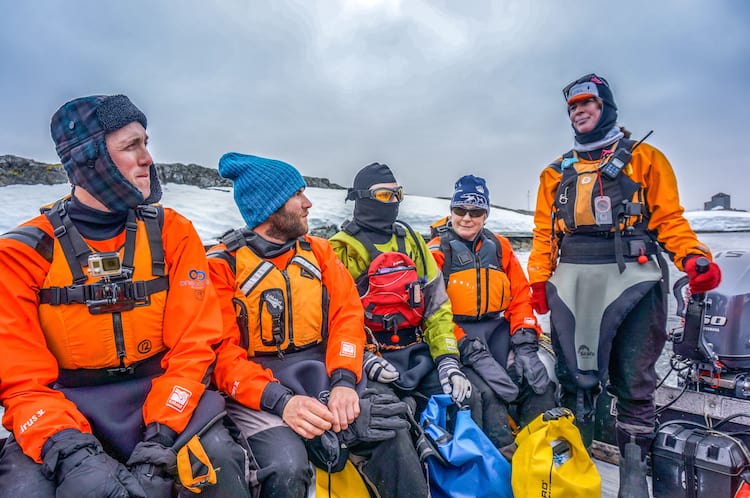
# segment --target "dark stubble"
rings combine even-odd
[[[269,218],[269,227],[266,235],[279,240],[289,240],[297,238],[307,233],[308,227],[306,222],[301,215],[290,212],[284,206],[272,214]]]

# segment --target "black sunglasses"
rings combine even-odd
[[[478,218],[486,214],[486,211],[482,209],[467,209],[459,207],[455,207],[451,209],[453,214],[459,217],[464,217],[468,213],[471,218]]]

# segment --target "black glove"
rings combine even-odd
[[[542,394],[547,390],[550,380],[546,369],[544,365],[537,354],[538,348],[538,338],[535,330],[520,328],[511,337],[511,346],[515,356],[514,366],[519,379],[525,378],[536,394]]]
[[[176,433],[164,425],[153,423],[148,426],[145,434],[144,441],[138,443],[131,454],[127,464],[133,475],[138,481],[146,492],[149,498],[172,498],[177,469],[176,453],[171,447],[174,443]]]
[[[460,405],[463,401],[471,396],[471,383],[461,370],[457,359],[451,356],[445,356],[439,363],[437,367],[440,383],[445,394],[450,394],[452,399]]]
[[[512,380],[504,368],[492,357],[485,344],[481,339],[465,337],[459,341],[458,345],[462,361],[464,365],[472,367],[477,373],[491,388],[500,398],[509,403],[515,400],[518,395],[518,387]]]
[[[409,423],[406,419],[407,405],[392,394],[379,394],[371,389],[366,389],[360,400],[360,414],[353,423],[340,433],[343,442],[349,445],[359,442],[376,442],[390,439],[396,436],[396,431],[409,429]]]
[[[76,429],[65,429],[50,437],[45,443],[42,450],[43,463],[41,471],[46,478],[54,481],[57,487],[55,495],[59,498],[79,498],[83,497],[100,498],[147,498],[145,491],[131,473],[119,462],[105,453],[99,441],[91,434],[83,433]]]

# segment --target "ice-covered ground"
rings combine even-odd
[[[191,219],[205,243],[209,243],[228,229],[243,226],[243,221],[234,203],[231,189],[201,189],[197,187],[168,183],[164,188],[162,203]],[[0,234],[37,214],[40,206],[58,199],[69,192],[69,186],[65,184],[51,185],[15,185],[0,188]],[[345,190],[310,188],[306,192],[313,204],[309,217],[310,228],[334,225],[338,226],[352,214],[353,202],[345,202]],[[429,233],[429,225],[449,212],[449,200],[407,195],[400,208],[400,218],[422,233]],[[691,211],[684,214],[694,229],[701,232],[750,231],[750,213],[729,211]],[[493,207],[486,226],[493,231],[505,233],[530,234],[533,227],[533,217]]]

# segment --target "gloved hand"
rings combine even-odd
[[[456,403],[461,404],[463,401],[471,396],[471,383],[460,369],[460,365],[454,357],[447,356],[441,359],[437,367],[439,379],[444,393],[449,394]]]
[[[549,310],[546,293],[546,282],[538,282],[531,284],[532,295],[531,296],[531,301],[532,307],[536,313],[541,314],[546,314]]]
[[[696,265],[700,257],[696,255],[691,255],[686,258],[683,264],[689,280],[689,286],[691,294],[704,293],[716,288],[720,284],[722,276],[719,266],[715,262],[710,262],[707,270],[699,274]]]
[[[64,497],[146,498],[147,494],[132,474],[119,462],[105,453],[99,441],[91,434],[83,433],[76,429],[64,429],[48,439],[43,446],[42,455],[43,462],[41,470],[46,478],[54,481],[57,487],[56,497]]]
[[[534,391],[538,394],[544,393],[548,387],[550,380],[546,368],[540,359],[537,354],[538,348],[538,340],[536,331],[532,329],[526,329],[522,328],[515,331],[511,338],[511,347],[515,356],[514,367],[519,378],[525,378]]]
[[[485,381],[499,397],[509,403],[516,399],[519,391],[517,386],[511,379],[505,369],[492,357],[485,344],[481,339],[465,337],[459,341],[458,346],[463,364],[472,367]]]
[[[131,454],[127,462],[127,466],[146,492],[149,498],[171,498],[177,472],[177,454],[171,447],[174,443],[175,432],[165,426],[151,423],[147,428],[143,441],[138,443]]]
[[[386,384],[393,382],[399,379],[399,372],[388,360],[371,352],[365,351],[364,358],[363,369],[365,372],[368,379],[378,382]]]
[[[350,445],[356,442],[377,442],[393,438],[398,430],[407,430],[410,426],[406,418],[407,410],[407,405],[394,395],[384,393],[380,394],[371,389],[366,389],[360,400],[360,414],[351,425],[340,433],[343,442]]]

